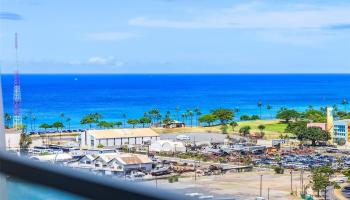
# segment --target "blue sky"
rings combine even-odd
[[[49,1],[39,0],[0,0],[0,64],[4,73],[12,73],[14,69],[14,60],[15,56],[13,44],[14,32],[19,32],[19,47],[20,69],[23,73],[350,73],[350,1],[308,1],[288,0],[252,1],[174,0],[98,0],[53,0]]]

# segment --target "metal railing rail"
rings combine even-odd
[[[73,194],[90,199],[129,199],[127,200],[136,199],[158,200],[165,199],[172,199],[176,200],[183,199],[193,199],[188,197],[184,196],[160,189],[156,189],[152,187],[126,181],[102,177],[55,165],[50,165],[45,163],[41,163],[12,155],[9,154],[3,151],[0,151],[0,173],[23,180],[28,182],[35,183],[64,191]]]

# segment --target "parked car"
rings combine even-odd
[[[187,135],[179,135],[175,138],[178,140],[187,141],[185,140],[190,140],[190,137]]]

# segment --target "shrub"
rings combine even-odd
[[[284,168],[280,166],[276,166],[274,169],[275,173],[278,174],[284,174]]]
[[[259,120],[261,118],[257,115],[253,115],[249,118],[252,120]]]

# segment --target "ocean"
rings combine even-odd
[[[51,123],[55,121],[61,121],[60,112],[72,119],[71,128],[84,128],[79,124],[80,120],[85,114],[98,112],[108,121],[123,121],[123,113],[127,114],[127,118],[139,118],[146,112],[153,108],[157,108],[164,114],[168,111],[175,115],[176,106],[180,108],[180,114],[198,107],[202,113],[207,113],[216,108],[239,108],[236,118],[244,114],[259,114],[258,101],[263,102],[262,113],[262,118],[267,119],[272,118],[281,107],[293,108],[299,110],[307,109],[311,105],[316,108],[322,106],[338,104],[340,110],[344,108],[341,104],[342,99],[350,99],[350,75],[346,74],[255,74],[143,74],[133,75],[129,74],[119,75],[90,75],[73,74],[69,75],[21,75],[22,107],[22,114],[35,116],[37,125],[41,123]],[[13,113],[13,75],[2,75],[2,81],[5,112]],[[272,110],[266,110],[266,105],[272,105]]]

